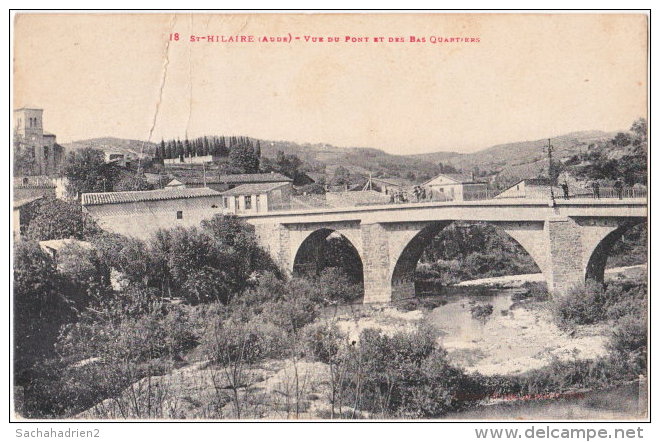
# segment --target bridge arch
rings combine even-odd
[[[401,299],[416,296],[415,275],[418,263],[424,252],[438,234],[455,222],[453,221],[439,221],[426,224],[403,241],[400,247],[394,247],[400,251],[393,254],[393,265],[391,273],[392,299]],[[519,246],[529,256],[539,272],[546,276],[546,266],[541,254],[536,248],[537,237],[543,233],[543,223],[504,223],[488,222],[482,224],[494,227],[499,231],[507,233],[507,237]]]
[[[585,280],[592,280],[603,283],[604,279],[605,268],[608,259],[616,243],[621,240],[625,233],[629,232],[632,228],[642,224],[647,220],[642,218],[636,218],[627,220],[614,226],[609,229],[609,233],[599,235],[595,240],[592,239],[588,245],[587,252],[587,256],[584,276]]]
[[[297,275],[318,275],[325,267],[340,267],[350,279],[357,283],[363,283],[363,266],[361,254],[357,247],[347,234],[340,229],[322,227],[308,233],[296,249],[292,263],[292,274]]]

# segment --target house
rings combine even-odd
[[[550,199],[550,194],[551,180],[548,178],[528,178],[519,181],[510,187],[496,195],[495,198],[517,198],[540,199]],[[553,190],[557,196],[561,189],[557,186],[553,186]]]
[[[369,190],[373,190],[390,195],[399,192],[404,192],[413,187],[413,185],[410,181],[399,178],[381,178],[371,177],[365,186]]]
[[[123,152],[115,151],[104,151],[104,159],[106,163],[114,162],[118,162],[120,163],[126,160],[126,156]]]
[[[485,182],[476,180],[473,176],[465,174],[455,173],[442,173],[420,185],[425,188],[429,199],[451,201],[460,201],[472,199],[474,195],[487,192],[487,186]]]
[[[566,173],[561,173],[554,186],[551,186],[551,180],[545,177],[539,178],[528,178],[520,180],[510,187],[499,193],[495,198],[516,198],[539,199],[547,199],[551,198],[551,188],[555,197],[559,198],[563,197],[563,191],[560,185],[566,183],[568,186],[570,197],[592,197],[592,191],[585,182],[579,180]]]
[[[25,233],[24,231],[31,213],[36,205],[43,197],[41,194],[27,198],[19,199],[14,199],[12,210],[13,230],[14,237],[17,237]]]
[[[251,174],[242,174],[216,175],[209,173],[200,175],[199,174],[184,176],[177,176],[166,185],[166,188],[192,188],[207,187],[221,192],[241,185],[250,184],[284,183],[289,184],[293,183],[292,179],[284,175],[277,173]]]
[[[219,161],[226,160],[227,156],[211,155],[201,155],[199,156],[186,156],[171,158],[167,158],[163,159],[163,164],[167,166],[168,165],[183,164],[201,164],[214,162]]]
[[[290,182],[276,182],[272,183],[258,183],[244,184],[222,192],[223,204],[224,208],[233,213],[244,213],[253,212],[258,213],[281,209],[286,209],[290,208],[292,192],[293,188]]]
[[[170,228],[176,226],[197,226],[205,219],[210,219],[213,215],[223,213],[222,204],[222,197],[218,191],[207,188],[162,189],[158,190],[97,193],[82,193],[82,204],[83,210],[96,220],[100,227],[108,231],[138,238],[145,239],[160,228]]]

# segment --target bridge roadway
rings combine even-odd
[[[497,225],[517,241],[533,258],[545,276],[550,291],[556,294],[567,294],[572,286],[584,283],[587,278],[602,280],[606,260],[612,246],[629,227],[646,220],[648,207],[646,198],[624,199],[585,199],[557,199],[554,205],[548,200],[512,199],[497,199],[455,202],[427,202],[332,208],[317,208],[244,214],[239,216],[255,226],[255,230],[262,244],[280,266],[290,272],[313,250],[333,232],[341,234],[350,241],[360,258],[364,275],[365,302],[386,302],[396,298],[414,296],[414,268],[425,246],[445,227],[455,221],[487,222]]]

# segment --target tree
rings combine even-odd
[[[104,160],[104,153],[100,150],[89,147],[68,153],[67,163],[63,170],[64,175],[69,179],[68,190],[72,193],[106,192],[112,190],[118,175],[116,166],[110,163],[106,164]]]
[[[630,145],[631,141],[631,137],[626,133],[621,132],[617,134],[613,140],[613,144],[620,147],[624,147]]]
[[[349,170],[342,166],[338,166],[335,170],[331,183],[334,185],[349,185],[351,182],[351,175]]]
[[[632,125],[630,130],[634,133],[639,140],[643,141],[647,141],[647,123],[644,118],[640,118],[635,121]]]
[[[259,173],[259,158],[257,157],[253,148],[250,144],[245,143],[233,144],[229,154],[229,165],[242,173]]]
[[[82,208],[79,204],[71,203],[57,199],[49,198],[39,203],[34,213],[34,217],[29,223],[26,232],[27,237],[39,241],[70,238],[83,239],[99,232],[100,230],[96,224],[87,214],[83,213]]]
[[[147,182],[146,177],[141,173],[124,173],[118,178],[113,187],[114,192],[123,191],[134,191],[153,190],[153,186]]]
[[[17,241],[14,246],[14,289],[13,293],[14,301],[13,321],[14,327],[14,353],[15,379],[17,384],[22,385],[29,376],[27,372],[33,365],[42,361],[53,354],[53,346],[56,341],[59,329],[68,319],[71,313],[66,301],[61,295],[62,281],[57,273],[54,262],[50,256],[43,252],[35,241]]]

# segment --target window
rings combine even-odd
[[[252,205],[251,202],[252,204],[251,196],[247,195],[249,196],[245,196],[245,210],[250,210]]]
[[[183,211],[177,211],[176,214],[176,219],[180,220],[183,219]]]
[[[28,179],[29,178],[25,177],[23,179],[23,185],[27,185],[28,183]]]
[[[223,197],[223,204],[224,208],[228,208],[228,197]]]

